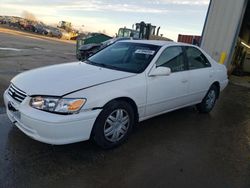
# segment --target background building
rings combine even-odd
[[[205,23],[202,35],[201,47],[216,60],[219,61],[227,66],[229,70],[234,70],[236,73],[241,74],[246,72],[250,73],[250,0],[211,0],[210,3]]]

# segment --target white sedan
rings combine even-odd
[[[198,47],[186,44],[161,41],[145,41],[126,41],[118,42],[102,50],[85,61],[51,66],[31,70],[20,74],[13,78],[9,87],[4,94],[4,99],[9,119],[24,133],[34,139],[42,142],[56,145],[67,144],[87,140],[91,138],[100,146],[104,148],[110,148],[118,145],[125,141],[136,122],[145,120],[152,117],[187,106],[196,105],[198,110],[202,113],[207,113],[212,110],[220,93],[228,84],[227,71],[224,65],[219,64]]]

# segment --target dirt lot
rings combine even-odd
[[[76,61],[75,54],[75,42],[69,41],[64,41],[36,35],[28,33],[15,31],[0,27],[0,93],[2,94],[8,86],[10,81],[14,76],[23,71],[43,66],[61,63]],[[0,107],[3,106],[3,100],[0,96]]]
[[[84,142],[61,146],[46,145],[33,140],[25,135],[8,121],[6,114],[0,114],[0,187],[10,188],[15,187],[23,188],[30,187],[61,187],[79,187],[94,188],[101,187],[106,188],[141,187],[158,188],[165,187],[178,188],[182,187],[199,188],[250,188],[250,89],[230,85],[221,96],[213,112],[209,115],[201,115],[192,107],[183,109],[142,122],[129,138],[128,142],[116,149],[105,151],[97,147],[90,142]]]

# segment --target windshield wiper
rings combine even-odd
[[[86,60],[85,60],[87,64],[89,64],[101,67],[108,68],[117,68],[112,66],[113,65],[109,65],[102,63],[97,63],[92,61],[88,59]]]
[[[85,63],[90,64],[97,64],[95,62],[91,61],[88,59],[84,60]]]
[[[100,66],[106,68],[112,67],[108,65],[103,63],[96,63],[97,66]]]
[[[88,59],[84,61],[88,64],[100,66],[99,65],[102,67],[106,67],[108,65],[101,63],[97,63],[92,61]]]
[[[84,61],[86,62],[85,63],[92,65],[101,67],[111,69],[121,71],[131,72],[135,73],[133,71],[129,70],[128,70],[125,68],[118,67],[107,64],[101,63],[97,63],[92,61],[88,59]]]

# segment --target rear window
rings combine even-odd
[[[203,68],[211,67],[211,64],[210,63],[202,52],[196,48],[192,47],[186,47],[186,52],[188,60],[189,69],[191,70]]]

